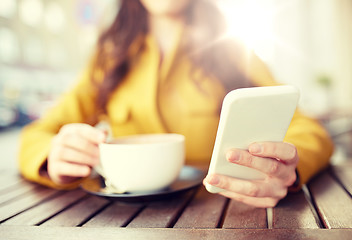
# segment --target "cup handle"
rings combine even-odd
[[[106,178],[101,164],[100,162],[98,165],[94,166],[94,170],[100,175],[104,178]]]
[[[102,120],[98,122],[94,127],[101,130],[105,131],[107,134],[106,142],[110,142],[113,138],[112,130],[110,125],[108,121],[104,120]]]
[[[107,193],[111,193],[122,194],[126,192],[126,190],[119,188],[117,188],[105,177],[103,169],[100,163],[94,167],[94,169],[98,174],[104,178],[105,186],[104,192],[105,191]]]
[[[100,120],[94,127],[96,128],[107,132],[107,137],[106,142],[107,142],[111,141],[113,137],[112,136],[112,131],[109,122],[106,120]],[[94,167],[94,170],[100,175],[106,179],[101,163],[100,163]]]

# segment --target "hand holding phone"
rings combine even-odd
[[[244,88],[231,91],[225,96],[221,112],[217,135],[209,168],[208,174],[219,174],[244,179],[263,179],[265,175],[259,171],[248,167],[228,162],[226,158],[227,151],[234,148],[244,149],[248,149],[249,144],[256,142],[263,142],[267,141],[278,142],[282,142],[290,123],[296,108],[299,97],[299,93],[298,89],[292,86],[273,86],[271,87],[262,87]],[[216,193],[224,190],[220,188],[206,184],[206,188],[209,192]]]

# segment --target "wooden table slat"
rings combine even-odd
[[[159,201],[149,203],[143,211],[133,219],[133,221],[127,225],[127,227],[136,228],[144,227],[151,228],[166,228],[171,226],[177,220],[178,216],[186,205],[190,199],[194,194],[194,190],[186,193],[180,196],[175,197],[166,201],[159,202]]]
[[[0,193],[4,192],[2,191],[8,191],[6,190],[17,184],[26,181],[17,173],[10,173],[7,172],[0,174]]]
[[[314,179],[312,181],[308,186],[317,208],[317,210],[326,228],[352,228],[352,201],[351,197],[335,180],[328,172],[324,172]]]
[[[352,196],[352,168],[346,168],[346,166],[332,166],[332,172],[335,177],[339,179],[339,181],[343,184],[344,188],[348,191],[351,196]]]
[[[313,206],[311,206],[305,197],[303,191],[296,193],[289,193],[287,197],[279,202],[279,203],[273,210],[273,228],[286,228],[290,229],[299,228],[314,228],[312,229],[320,228],[320,224],[317,221],[313,212],[314,210]]]
[[[134,204],[122,203],[115,201],[117,202],[114,202],[97,215],[95,216],[82,226],[85,227],[123,227],[127,225],[135,215],[143,209],[144,205],[145,204]]]
[[[174,226],[174,228],[215,228],[217,227],[222,216],[223,210],[225,206],[227,199],[220,195],[216,194],[212,194],[206,191],[204,187],[201,187],[198,192],[194,199],[192,200],[183,213]]]
[[[248,229],[263,228],[267,228],[267,219],[266,210],[262,208],[257,208],[235,201],[231,200],[228,207],[225,218],[223,223],[222,228],[243,228]]]
[[[4,221],[4,220],[14,216],[15,215],[28,209],[56,195],[62,194],[56,190],[47,188],[45,187],[39,187],[34,189],[29,192],[24,196],[20,198],[14,199],[11,201],[1,205],[0,210],[0,222]]]
[[[67,207],[83,197],[87,194],[81,190],[75,190],[73,191],[64,192],[63,194],[49,200],[22,213],[14,217],[3,223],[3,225],[35,225],[39,224],[49,218],[60,212]]]
[[[21,182],[18,182],[10,187],[6,188],[6,192],[4,189],[4,191],[0,196],[0,205],[6,203],[6,202],[16,198],[21,198],[21,194],[22,195],[38,187],[39,187],[39,185],[30,183],[25,181]]]
[[[89,196],[78,203],[62,212],[58,215],[41,224],[41,226],[52,226],[71,227],[78,226],[88,219],[92,215],[101,209],[109,204],[109,201],[103,198],[95,196]]]
[[[138,229],[132,228],[105,228],[103,231],[101,228],[57,227],[26,227],[4,226],[0,226],[0,231],[3,239],[29,240],[28,239],[58,240],[97,239],[111,240],[109,239],[130,240],[143,240],[147,239],[160,240],[170,239],[185,240],[191,239],[214,240],[234,240],[238,239],[245,240],[266,240],[270,239],[311,240],[351,239],[352,233],[352,229],[268,229],[178,229],[142,228]]]

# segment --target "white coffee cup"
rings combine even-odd
[[[161,190],[169,185],[176,180],[184,164],[185,156],[184,143],[185,139],[183,135],[165,133],[167,134],[148,134],[128,136],[114,139],[107,143],[103,143],[99,145],[100,153],[101,173],[110,184],[114,187],[115,191],[119,193],[130,192],[145,192]]]

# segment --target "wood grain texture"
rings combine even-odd
[[[303,191],[296,193],[290,193],[282,200],[279,203],[273,210],[273,228],[286,228],[290,229],[305,228],[312,228],[314,229],[319,228],[319,223],[317,223],[315,217],[313,213],[314,210],[306,199],[304,195]]]
[[[2,235],[3,239],[8,239],[25,240],[32,239],[45,240],[49,239],[54,240],[94,240],[101,239],[108,240],[112,239],[127,240],[143,240],[147,239],[160,240],[170,239],[185,240],[193,239],[212,240],[235,240],[239,239],[244,240],[267,240],[271,239],[284,240],[288,239],[293,240],[329,240],[333,239],[344,240],[350,240],[352,235],[352,229],[264,229],[169,229],[151,228],[147,229],[143,228],[139,229],[133,228],[106,228],[103,230],[100,228],[54,227],[26,227],[0,226],[0,231]]]
[[[191,191],[183,195],[174,198],[166,201],[160,201],[152,202],[146,206],[146,207],[139,215],[135,217],[131,223],[127,225],[127,227],[136,228],[163,228],[172,227],[177,219],[184,209],[190,199],[194,195],[194,191]]]
[[[88,197],[55,216],[42,224],[41,226],[54,226],[69,227],[78,226],[89,219],[93,215],[98,211],[108,204],[109,204],[109,201],[103,198],[94,196],[88,196]]]
[[[17,184],[26,181],[17,173],[5,171],[4,172],[0,174],[0,195],[4,190],[6,191],[11,188],[15,185]]]
[[[25,194],[38,187],[39,187],[39,185],[30,183],[25,181],[20,181],[22,182],[18,182],[5,190],[0,194],[0,205],[5,203],[13,199],[19,198],[23,197],[21,195]]]
[[[332,169],[331,169],[334,176],[342,183],[344,187],[349,193],[352,197],[352,166],[348,167],[350,166],[346,164],[345,165],[339,166],[332,166]]]
[[[60,195],[61,193],[56,190],[51,189],[44,187],[40,187],[33,189],[29,192],[27,192],[25,196],[23,196],[20,198],[13,199],[12,201],[8,202],[5,203],[0,206],[0,222],[1,222],[13,216],[33,207],[38,204],[39,204],[56,195]]]
[[[67,240],[76,239],[108,240],[113,239],[212,239],[248,239],[252,240],[285,239],[351,239],[352,233],[352,200],[350,192],[351,176],[351,166],[332,166],[332,168],[316,177],[304,188],[305,192],[309,192],[312,200],[312,206],[306,199],[304,193],[290,194],[273,209],[273,229],[267,229],[266,209],[257,209],[225,198],[219,195],[209,193],[202,187],[197,191],[193,190],[183,195],[165,200],[140,204],[131,204],[115,202],[107,199],[91,195],[78,189],[71,191],[59,191],[26,182],[16,176],[17,182],[5,184],[0,192],[0,199],[4,199],[0,206],[0,239],[63,239]],[[319,223],[314,216],[314,209],[318,210],[316,214],[326,229],[319,228]]]
[[[225,206],[227,199],[220,195],[216,194],[212,194],[206,191],[204,187],[201,187],[198,192],[194,199],[191,201],[174,226],[174,228],[215,228],[218,226],[221,219],[223,210]]]
[[[69,206],[77,201],[87,194],[80,190],[73,190],[75,191],[64,192],[60,195],[45,202],[26,211],[18,215],[3,223],[5,225],[36,225],[41,223],[45,221],[51,217],[59,213]]]
[[[257,208],[235,201],[231,200],[228,207],[224,220],[222,227],[225,228],[243,228],[248,229],[263,228],[267,228],[267,223],[266,210],[261,208]]]
[[[311,193],[313,199],[315,203],[320,217],[323,223],[326,228],[352,228],[352,201],[351,197],[335,180],[328,172],[324,172],[314,179],[309,183],[308,187]]]
[[[136,215],[144,208],[144,204],[132,204],[124,203],[114,202],[106,208],[101,212],[88,221],[87,223],[82,226],[85,227],[123,227],[127,225],[133,218]]]

